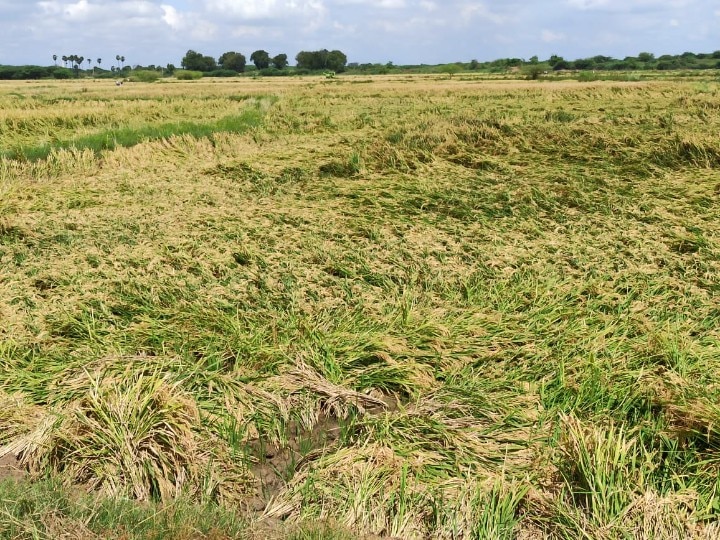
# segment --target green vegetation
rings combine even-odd
[[[258,70],[268,68],[270,64],[271,60],[270,56],[268,52],[263,50],[256,50],[251,54],[250,59]]]
[[[68,69],[54,66],[49,67],[31,66],[0,66],[0,80],[21,80],[44,79],[66,79],[72,77],[72,71]]]
[[[203,72],[212,71],[217,69],[217,63],[214,58],[192,50],[188,50],[181,62],[182,67],[187,70]]]
[[[718,84],[711,75],[684,80],[558,82],[490,80],[433,74],[414,76],[208,80],[84,88],[82,81],[0,84],[0,146],[18,153],[0,156],[0,458],[16,460],[26,476],[22,483],[0,482],[0,536],[51,537],[68,530],[78,537],[349,538],[373,535],[406,538],[715,538],[720,530],[720,372],[716,369],[720,339],[720,220]],[[144,133],[142,143],[90,151],[84,139],[123,132]],[[42,159],[24,153],[45,144],[57,145]]]
[[[129,147],[144,142],[166,139],[175,136],[188,136],[196,138],[212,137],[217,133],[242,133],[260,124],[264,111],[275,98],[259,96],[255,98],[245,100],[225,101],[227,108],[238,112],[223,117],[216,114],[202,116],[202,111],[196,112],[197,120],[184,119],[161,123],[159,115],[154,121],[143,122],[143,118],[138,118],[125,125],[113,121],[111,126],[103,126],[110,118],[90,112],[86,120],[82,116],[68,118],[64,116],[25,118],[19,122],[28,130],[39,129],[51,125],[55,127],[55,134],[52,141],[38,143],[38,137],[23,141],[9,132],[4,147],[13,149],[0,152],[0,157],[33,161],[44,159],[62,149],[69,149],[75,152],[81,152],[88,149],[97,154],[120,147]],[[6,122],[8,128],[19,123]],[[153,109],[163,109],[163,104],[156,105]],[[67,138],[63,137],[63,131],[67,131]]]
[[[347,63],[347,58],[345,54],[338,50],[329,51],[325,49],[317,51],[301,51],[296,56],[296,61],[298,69],[304,69],[313,71],[324,70],[333,71],[339,73],[345,71]]]
[[[219,63],[223,70],[232,71],[236,73],[242,73],[245,69],[246,63],[246,59],[244,55],[240,53],[230,51],[223,54],[219,59]]]
[[[130,82],[147,82],[145,83],[155,82],[160,79],[161,75],[155,70],[134,70],[130,78]]]
[[[297,67],[288,68],[288,55],[283,53],[271,57],[267,51],[260,49],[250,55],[251,65],[247,71],[264,75],[299,75],[328,72],[362,74],[387,74],[394,73],[417,74],[445,73],[451,76],[460,72],[488,76],[507,75],[513,78],[523,77],[536,80],[551,74],[564,75],[577,73],[586,80],[624,80],[623,77],[654,77],[653,72],[672,77],[681,69],[686,77],[688,73],[720,69],[720,51],[709,53],[684,52],[678,55],[663,55],[656,58],[653,53],[641,52],[637,56],[618,59],[602,55],[572,60],[555,55],[543,61],[534,55],[528,60],[517,58],[504,58],[483,62],[476,60],[436,65],[410,65],[398,66],[390,62],[383,64],[370,64],[348,63],[346,55],[338,50],[301,51],[295,56]],[[91,77],[96,78],[128,77],[137,71],[157,71],[160,77],[171,77],[175,71],[175,65],[157,66],[125,66],[125,56],[116,55],[116,63],[109,70],[101,68],[102,59],[92,60],[76,55],[62,55],[63,68],[58,67],[58,55],[52,55],[55,65],[50,67],[30,66],[0,66],[0,80],[62,79]],[[245,72],[247,63],[245,55],[235,51],[224,52],[218,59],[189,49],[180,63],[186,70],[216,77]],[[83,62],[87,62],[88,69],[83,69]]]
[[[198,80],[203,77],[203,73],[200,71],[195,71],[184,69],[183,70],[175,72],[175,78],[182,81],[193,80]]]
[[[202,538],[223,539],[252,537],[248,532],[248,524],[235,513],[211,506],[199,506],[187,500],[179,499],[169,506],[147,505],[140,506],[128,500],[71,495],[61,484],[50,481],[42,481],[29,486],[6,481],[0,483],[0,538],[57,538],[61,537],[130,539],[151,538]]]

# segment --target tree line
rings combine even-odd
[[[65,68],[82,69],[83,62],[86,60],[85,57],[75,54],[58,56],[56,53],[52,57],[56,67],[59,59],[63,62]],[[111,71],[120,71],[123,69],[125,61],[125,56],[117,54],[115,58],[117,62],[117,66],[111,66]],[[102,63],[102,58],[94,59],[88,56],[87,60],[88,66],[91,67],[93,62],[96,62],[97,66],[100,67]]]
[[[668,70],[691,69],[720,69],[720,50],[710,53],[700,53],[686,52],[676,55],[665,54],[658,57],[649,52],[642,52],[635,56],[627,56],[621,59],[600,55],[572,60],[568,60],[558,55],[553,54],[547,60],[541,61],[536,55],[527,60],[511,58],[500,59],[485,63],[481,63],[474,60],[469,64],[469,69],[486,69],[490,71],[503,71],[513,67],[540,66],[553,71],[572,70],[627,71],[642,70]]]
[[[461,71],[476,71],[492,73],[519,71],[531,78],[537,78],[545,72],[580,71],[688,70],[703,69],[720,69],[720,50],[709,53],[684,52],[678,55],[663,55],[656,57],[653,53],[645,52],[619,59],[602,55],[572,60],[568,60],[558,55],[551,55],[546,61],[534,56],[527,60],[519,58],[503,58],[485,62],[476,60],[439,65],[396,65],[391,62],[370,64],[348,63],[346,54],[338,50],[300,51],[295,58],[297,66],[289,70],[288,56],[284,53],[273,56],[261,49],[252,53],[249,59],[256,71],[263,75],[278,75],[301,74],[316,71],[344,72],[378,74],[400,71],[404,73],[443,73],[452,74]],[[165,66],[128,66],[124,55],[115,55],[115,63],[108,69],[101,58],[95,59],[76,54],[62,55],[52,54],[54,65],[46,67],[33,65],[17,66],[0,65],[0,80],[42,79],[47,78],[66,79],[91,73],[96,77],[115,77],[119,74],[123,77],[138,71],[154,71],[161,76],[175,74],[176,68],[172,63]],[[224,53],[217,59],[189,49],[182,60],[182,67],[189,72],[198,72],[198,76],[235,76],[246,71],[247,59],[242,53],[231,51]]]
[[[215,71],[219,69],[240,73],[244,72],[247,64],[247,60],[244,54],[234,51],[229,51],[222,54],[217,60],[213,57],[189,49],[181,61],[181,66],[187,70],[197,71],[206,73]],[[288,59],[286,54],[282,53],[272,57],[266,50],[257,50],[250,55],[250,59],[258,70],[270,68],[271,64],[276,70],[283,70],[288,64]]]
[[[244,73],[247,64],[247,60],[244,54],[234,51],[225,52],[217,59],[193,50],[188,50],[181,62],[181,66],[185,69],[206,73],[215,71],[219,69],[239,73]],[[301,51],[295,57],[297,69],[314,71],[321,70],[327,70],[340,73],[345,70],[347,63],[347,57],[342,51],[322,49],[318,51]],[[284,70],[289,64],[287,54],[282,53],[271,57],[267,51],[261,49],[253,52],[249,58],[257,70],[266,70],[270,68],[280,71]]]

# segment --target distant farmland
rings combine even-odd
[[[405,538],[716,538],[720,533],[720,88],[710,73],[687,80],[560,82],[508,81],[429,75],[131,83],[81,81],[0,83],[0,445],[0,537],[55,537],[64,530],[80,538],[231,537],[352,538],[372,535]]]

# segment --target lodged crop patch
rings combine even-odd
[[[181,500],[222,513],[223,535],[249,535],[261,525],[278,535],[324,534],[340,538],[373,535],[409,538],[621,538],[714,537],[718,532],[719,497],[720,205],[720,88],[712,81],[512,83],[415,77],[362,80],[309,78],[278,81],[186,82],[85,88],[66,82],[0,85],[0,355],[0,454],[14,458],[36,487],[42,478],[88,490],[101,501],[140,500],[166,509]],[[18,506],[0,507],[2,534],[49,534],[62,518],[100,536],[118,527],[67,502],[62,508],[37,503],[34,525],[17,519]],[[131,143],[92,148],[83,141],[128,130],[140,135]],[[249,117],[242,129],[224,129],[224,118]],[[138,537],[151,533],[132,522],[123,530]]]

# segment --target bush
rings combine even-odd
[[[533,64],[524,67],[522,71],[525,76],[527,80],[535,80],[539,79],[545,70],[541,65],[537,64]]]
[[[459,65],[455,64],[446,64],[437,67],[436,70],[439,73],[448,75],[451,78],[456,74],[463,70]]]
[[[132,82],[144,82],[149,83],[157,81],[160,77],[160,75],[157,71],[149,70],[139,70],[132,73],[129,79]]]
[[[197,80],[203,77],[203,73],[198,71],[188,70],[177,70],[175,73],[175,77],[179,80]]]
[[[52,77],[53,71],[57,68],[51,67],[46,67],[28,65],[24,66],[0,66],[0,80],[34,80]]]
[[[593,72],[589,71],[583,71],[578,74],[577,80],[580,82],[590,82],[600,80],[599,76]]]
[[[205,77],[234,77],[238,76],[238,72],[233,70],[225,69],[219,69],[208,72],[203,75]]]
[[[72,76],[72,72],[70,69],[64,68],[58,68],[53,71],[53,77],[56,79],[70,79]]]
[[[270,67],[263,69],[259,70],[259,73],[263,76],[287,76],[290,74],[289,70],[279,70],[274,67]]]

